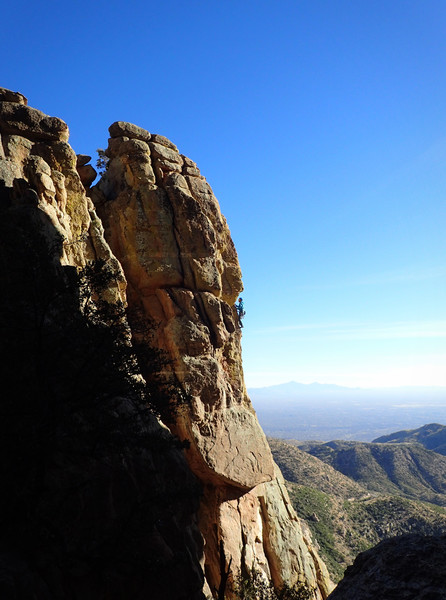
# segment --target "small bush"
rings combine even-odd
[[[109,162],[109,158],[106,155],[104,150],[100,148],[97,149],[98,158],[96,162],[96,166],[100,175],[103,175],[106,170],[107,170]]]
[[[235,583],[235,596],[237,600],[310,600],[314,591],[305,584],[300,582],[291,587],[286,584],[279,590],[275,589],[271,581],[266,580],[264,576],[258,571],[252,568],[244,575],[240,573]]]

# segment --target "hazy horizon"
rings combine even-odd
[[[446,385],[406,385],[372,386],[353,386],[343,385],[327,382],[323,383],[316,381],[312,381],[308,383],[299,382],[295,380],[289,380],[278,383],[262,386],[247,386],[247,390],[256,390],[274,388],[290,385],[307,386],[320,386],[333,387],[342,389],[361,390],[425,390],[435,390],[446,391]]]
[[[303,384],[289,382],[284,384],[259,388],[248,388],[248,392],[262,427],[268,436],[286,439],[329,441],[335,439],[370,441],[380,436],[406,429],[414,429],[430,423],[446,424],[446,388],[440,387],[349,388],[335,385]]]

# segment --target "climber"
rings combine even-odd
[[[236,309],[238,317],[239,325],[240,329],[241,328],[243,327],[242,320],[245,315],[246,314],[244,310],[243,299],[240,297],[238,300],[238,304],[236,304]]]

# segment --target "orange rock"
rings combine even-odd
[[[172,432],[191,443],[186,453],[191,468],[203,483],[204,493],[200,513],[200,526],[205,542],[204,564],[208,590],[219,590],[223,573],[229,570],[229,580],[234,579],[240,570],[254,567],[279,586],[304,581],[315,588],[314,599],[327,598],[330,587],[328,572],[310,542],[292,508],[280,474],[274,464],[269,447],[246,392],[241,360],[241,332],[237,324],[234,303],[243,288],[238,260],[228,227],[211,188],[190,159],[179,154],[175,146],[152,133],[149,151],[138,155],[144,165],[151,163],[156,176],[156,182],[140,169],[138,177],[129,176],[129,155],[125,147],[141,139],[137,127],[126,124],[113,129],[113,134],[133,137],[129,142],[114,143],[106,152],[112,159],[108,169],[91,194],[104,225],[106,238],[123,267],[128,283],[128,302],[131,307],[143,310],[157,325],[154,344],[169,353],[176,377],[192,401],[179,410],[173,423],[169,423]],[[231,598],[229,587],[225,597]]]

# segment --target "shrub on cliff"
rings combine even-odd
[[[103,175],[107,169],[110,160],[103,149],[99,148],[97,150],[98,157],[96,162],[96,166],[100,175]]]
[[[264,575],[253,568],[248,570],[246,574],[239,574],[234,587],[235,596],[236,600],[310,600],[313,594],[312,590],[308,586],[303,583],[298,583],[293,586],[284,585],[280,590],[276,590],[271,582],[265,580]]]

